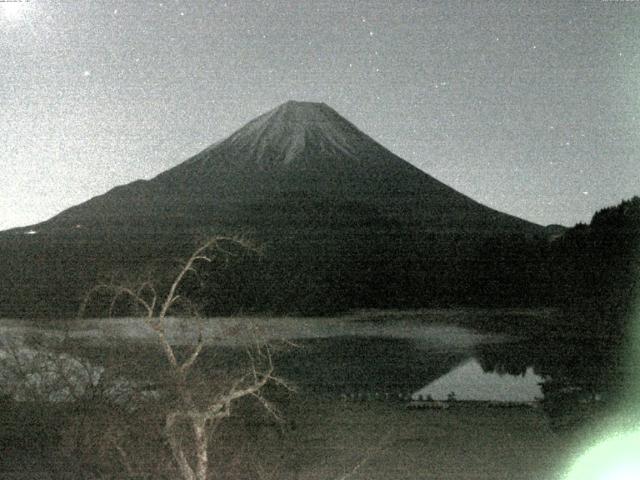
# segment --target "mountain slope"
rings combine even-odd
[[[355,307],[412,306],[452,303],[507,303],[531,301],[531,294],[516,291],[518,285],[531,283],[530,253],[520,240],[495,243],[494,239],[544,237],[544,228],[484,206],[440,182],[388,151],[323,103],[288,102],[255,119],[225,139],[153,179],[120,186],[37,225],[0,234],[0,269],[9,273],[0,283],[10,301],[0,306],[0,315],[64,315],[74,312],[80,295],[103,274],[145,270],[152,260],[159,264],[160,275],[165,275],[175,258],[189,252],[195,238],[206,234],[247,232],[266,247],[262,258],[243,258],[235,268],[208,275],[210,288],[202,299],[215,312],[245,310],[299,312],[322,312]],[[22,235],[30,229],[38,234]]]
[[[485,207],[441,183],[395,155],[367,136],[325,104],[289,102],[257,118],[224,140],[215,144],[188,160],[148,181],[140,181],[120,187],[69,210],[38,226],[40,230],[74,227],[78,225],[109,228],[113,226],[133,228],[172,228],[176,221],[181,227],[217,223],[221,217],[232,224],[246,225],[248,210],[273,205],[274,219],[278,223],[277,212],[289,212],[291,217],[304,216],[306,209],[320,215],[323,207],[345,205],[348,211],[356,204],[370,210],[372,215],[402,224],[419,224],[424,227],[466,230],[509,230],[539,232],[537,226]]]

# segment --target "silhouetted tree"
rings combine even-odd
[[[253,249],[253,245],[242,238],[214,237],[204,243],[194,251],[181,268],[164,294],[159,293],[153,279],[144,281],[132,286],[109,283],[96,285],[86,296],[80,311],[80,316],[96,297],[108,298],[108,311],[111,316],[118,308],[129,307],[142,319],[155,335],[169,369],[163,386],[174,395],[168,403],[160,402],[157,407],[164,417],[164,433],[179,475],[184,480],[207,480],[210,468],[209,445],[211,434],[225,418],[230,417],[237,402],[243,398],[255,398],[270,414],[277,415],[275,408],[262,393],[265,388],[270,383],[285,385],[283,381],[274,374],[271,347],[256,340],[245,346],[248,364],[245,370],[234,374],[232,378],[221,379],[217,390],[193,379],[194,367],[200,358],[206,345],[202,321],[197,307],[183,295],[181,288],[187,277],[197,275],[197,266],[214,262],[217,257],[230,255],[229,246]],[[187,314],[194,319],[194,327],[197,331],[193,343],[186,352],[182,352],[170,341],[167,331],[170,315],[177,312]],[[133,467],[127,465],[129,456],[120,443],[112,438],[128,471],[133,471]]]

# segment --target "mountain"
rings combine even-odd
[[[213,145],[181,164],[148,181],[139,181],[120,187],[66,211],[48,221],[30,228],[43,232],[81,227],[111,230],[115,228],[151,229],[180,228],[222,223],[236,224],[243,227],[255,222],[272,225],[276,221],[308,223],[308,216],[335,215],[334,208],[347,218],[362,215],[373,221],[389,221],[420,226],[429,229],[439,229],[540,232],[538,226],[485,207],[436,180],[395,155],[367,136],[329,107],[320,103],[288,102],[252,121],[226,139]],[[261,219],[246,217],[264,210],[271,214]]]
[[[264,258],[239,267],[232,284],[252,294],[227,291],[225,298],[235,298],[235,309],[315,311],[344,307],[420,305],[426,302],[472,300],[487,279],[477,273],[478,261],[493,237],[543,238],[543,227],[488,208],[436,180],[381,146],[324,103],[288,102],[255,119],[225,139],[153,179],[126,184],[65,211],[47,221],[0,234],[0,267],[19,273],[9,296],[38,302],[46,313],[49,303],[57,304],[64,284],[64,309],[103,272],[142,268],[147,262],[185,253],[197,234],[245,232],[266,246]],[[500,280],[492,279],[488,292],[499,291]],[[27,304],[18,313],[30,311]],[[484,272],[500,270],[497,265]]]

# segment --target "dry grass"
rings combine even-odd
[[[526,408],[506,409],[460,405],[443,411],[409,411],[401,404],[375,402],[353,403],[309,401],[298,404],[294,444],[298,446],[293,456],[297,459],[298,478],[311,480],[348,478],[373,480],[410,479],[492,480],[541,479],[553,478],[569,450],[568,441],[552,432],[544,415],[540,410]]]

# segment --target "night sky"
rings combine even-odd
[[[291,0],[287,1],[44,1],[0,2],[0,229],[36,223],[119,184],[156,175],[224,137],[258,115],[290,99],[325,102],[393,152],[456,189],[489,206],[542,224],[587,222],[596,210],[640,193],[640,1],[484,1],[472,2]]]

